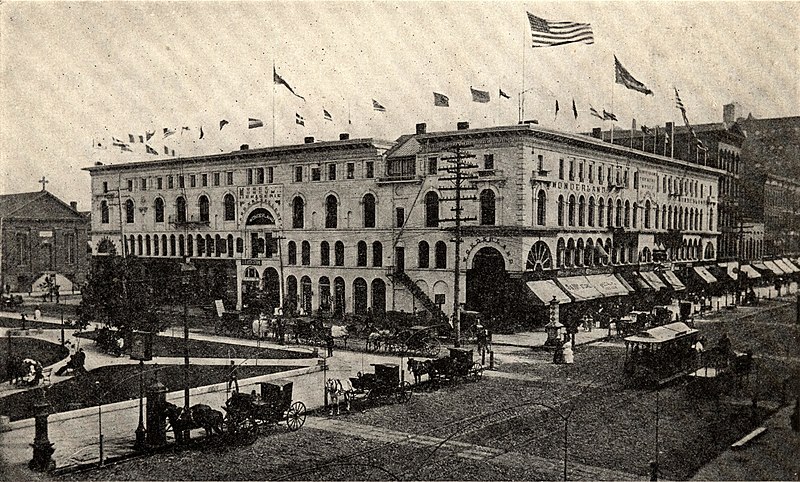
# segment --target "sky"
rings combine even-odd
[[[672,89],[678,88],[691,123],[721,122],[723,104],[738,102],[743,113],[762,118],[800,116],[800,2],[684,1],[568,2],[564,1],[232,2],[9,2],[0,3],[0,194],[41,190],[41,176],[48,178],[47,189],[66,202],[77,200],[82,211],[90,209],[90,177],[82,168],[101,162],[105,164],[164,159],[164,146],[181,156],[230,152],[245,143],[254,148],[303,142],[305,135],[321,140],[337,139],[340,132],[392,141],[426,121],[429,131],[454,129],[457,121],[469,121],[472,127],[516,124],[519,119],[519,98],[524,98],[524,117],[569,133],[610,126],[589,115],[589,107],[612,112],[619,118],[616,128],[630,128],[631,120],[650,126],[681,120]],[[595,43],[533,49],[526,11],[551,21],[572,21],[592,24]],[[614,83],[614,56],[655,95],[647,96]],[[146,155],[144,144],[131,144],[132,154],[107,145],[114,137],[127,142],[129,134],[142,135],[156,132],[147,144],[160,154]],[[490,103],[472,103],[470,87],[490,92]],[[272,80],[273,67],[305,101]],[[433,106],[433,92],[448,95],[450,108]],[[248,129],[248,117],[262,120],[264,127]],[[386,108],[385,113],[372,110],[373,98]],[[579,113],[577,121],[570,112],[573,98]],[[163,128],[176,129],[176,133],[164,139]],[[323,119],[323,109],[331,113],[332,121]],[[296,124],[297,114],[303,117],[306,126]],[[498,98],[499,88],[512,98]],[[219,130],[222,118],[230,123]]]

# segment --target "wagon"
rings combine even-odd
[[[234,391],[223,408],[226,412],[223,424],[226,432],[235,436],[245,443],[252,443],[257,438],[259,427],[271,424],[279,424],[286,421],[286,428],[290,431],[299,430],[304,424],[306,417],[306,408],[302,401],[292,401],[293,381],[279,380],[271,382],[259,382],[260,394],[254,389],[250,394]]]
[[[361,374],[360,372],[356,378],[351,377],[350,381],[353,387],[354,393],[357,396],[361,395],[368,400],[386,400],[394,398],[394,400],[400,403],[406,403],[411,399],[412,393],[412,389],[411,384],[407,381],[400,382],[400,366],[395,364],[379,363],[370,365],[374,367],[374,373]]]
[[[461,379],[475,381],[479,380],[482,377],[484,369],[480,363],[474,361],[474,354],[472,349],[450,348],[450,352],[449,357],[444,357],[431,360],[429,375],[432,380],[440,381],[443,379],[452,381],[456,381]]]
[[[400,343],[400,350],[406,354],[426,357],[431,358],[438,356],[441,348],[440,343],[436,335],[439,326],[432,326],[416,325],[398,332],[397,337]]]

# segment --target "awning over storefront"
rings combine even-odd
[[[795,273],[799,270],[789,261],[784,258],[774,261],[786,274]]]
[[[536,281],[530,281],[526,283],[527,286],[530,290],[543,305],[548,305],[554,297],[560,303],[569,303],[573,300],[560,288],[559,288],[553,280],[540,280]]]
[[[724,262],[717,263],[719,267],[724,269],[727,276],[736,282],[738,279],[737,265],[738,263],[734,261]]]
[[[598,275],[590,275],[586,276],[587,280],[605,297],[618,296],[626,296],[631,293],[619,280],[619,279],[612,274],[600,274]]]
[[[615,275],[618,279],[630,292],[641,291],[652,291],[652,287],[644,281],[644,279],[636,272],[626,272],[624,273],[615,273]]]
[[[785,272],[772,261],[766,259],[763,263],[766,267],[776,275],[781,275]]]
[[[696,266],[698,267],[693,267],[694,272],[697,273],[700,278],[705,282],[709,284],[717,282],[717,280],[706,268],[701,266]]]
[[[740,271],[746,274],[749,279],[754,279],[762,277],[761,276],[759,272],[754,268],[748,264],[744,264],[740,266]]]
[[[763,263],[761,262],[752,262],[752,267],[764,273],[769,274],[774,274],[774,272]]]
[[[686,290],[686,287],[675,274],[673,271],[668,270],[661,272],[664,278],[672,287],[676,291]]]
[[[558,284],[576,301],[586,301],[604,297],[604,295],[594,287],[590,281],[584,276],[573,276],[571,277],[565,277],[557,278]]]
[[[784,258],[784,260],[789,266],[793,267],[796,271],[796,272],[800,272],[800,263],[797,261],[790,258]]]
[[[661,280],[655,272],[649,271],[639,273],[644,280],[655,290],[657,291],[661,289],[667,289],[667,287]]]

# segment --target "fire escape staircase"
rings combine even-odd
[[[421,302],[423,306],[434,318],[442,320],[447,320],[447,316],[425,292],[403,271],[390,267],[387,273],[391,280],[398,282],[411,292],[414,297]]]

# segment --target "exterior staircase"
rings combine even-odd
[[[390,266],[386,273],[393,281],[398,282],[408,289],[412,294],[434,318],[446,322],[447,316],[434,302],[404,271],[398,270],[393,266]]]

